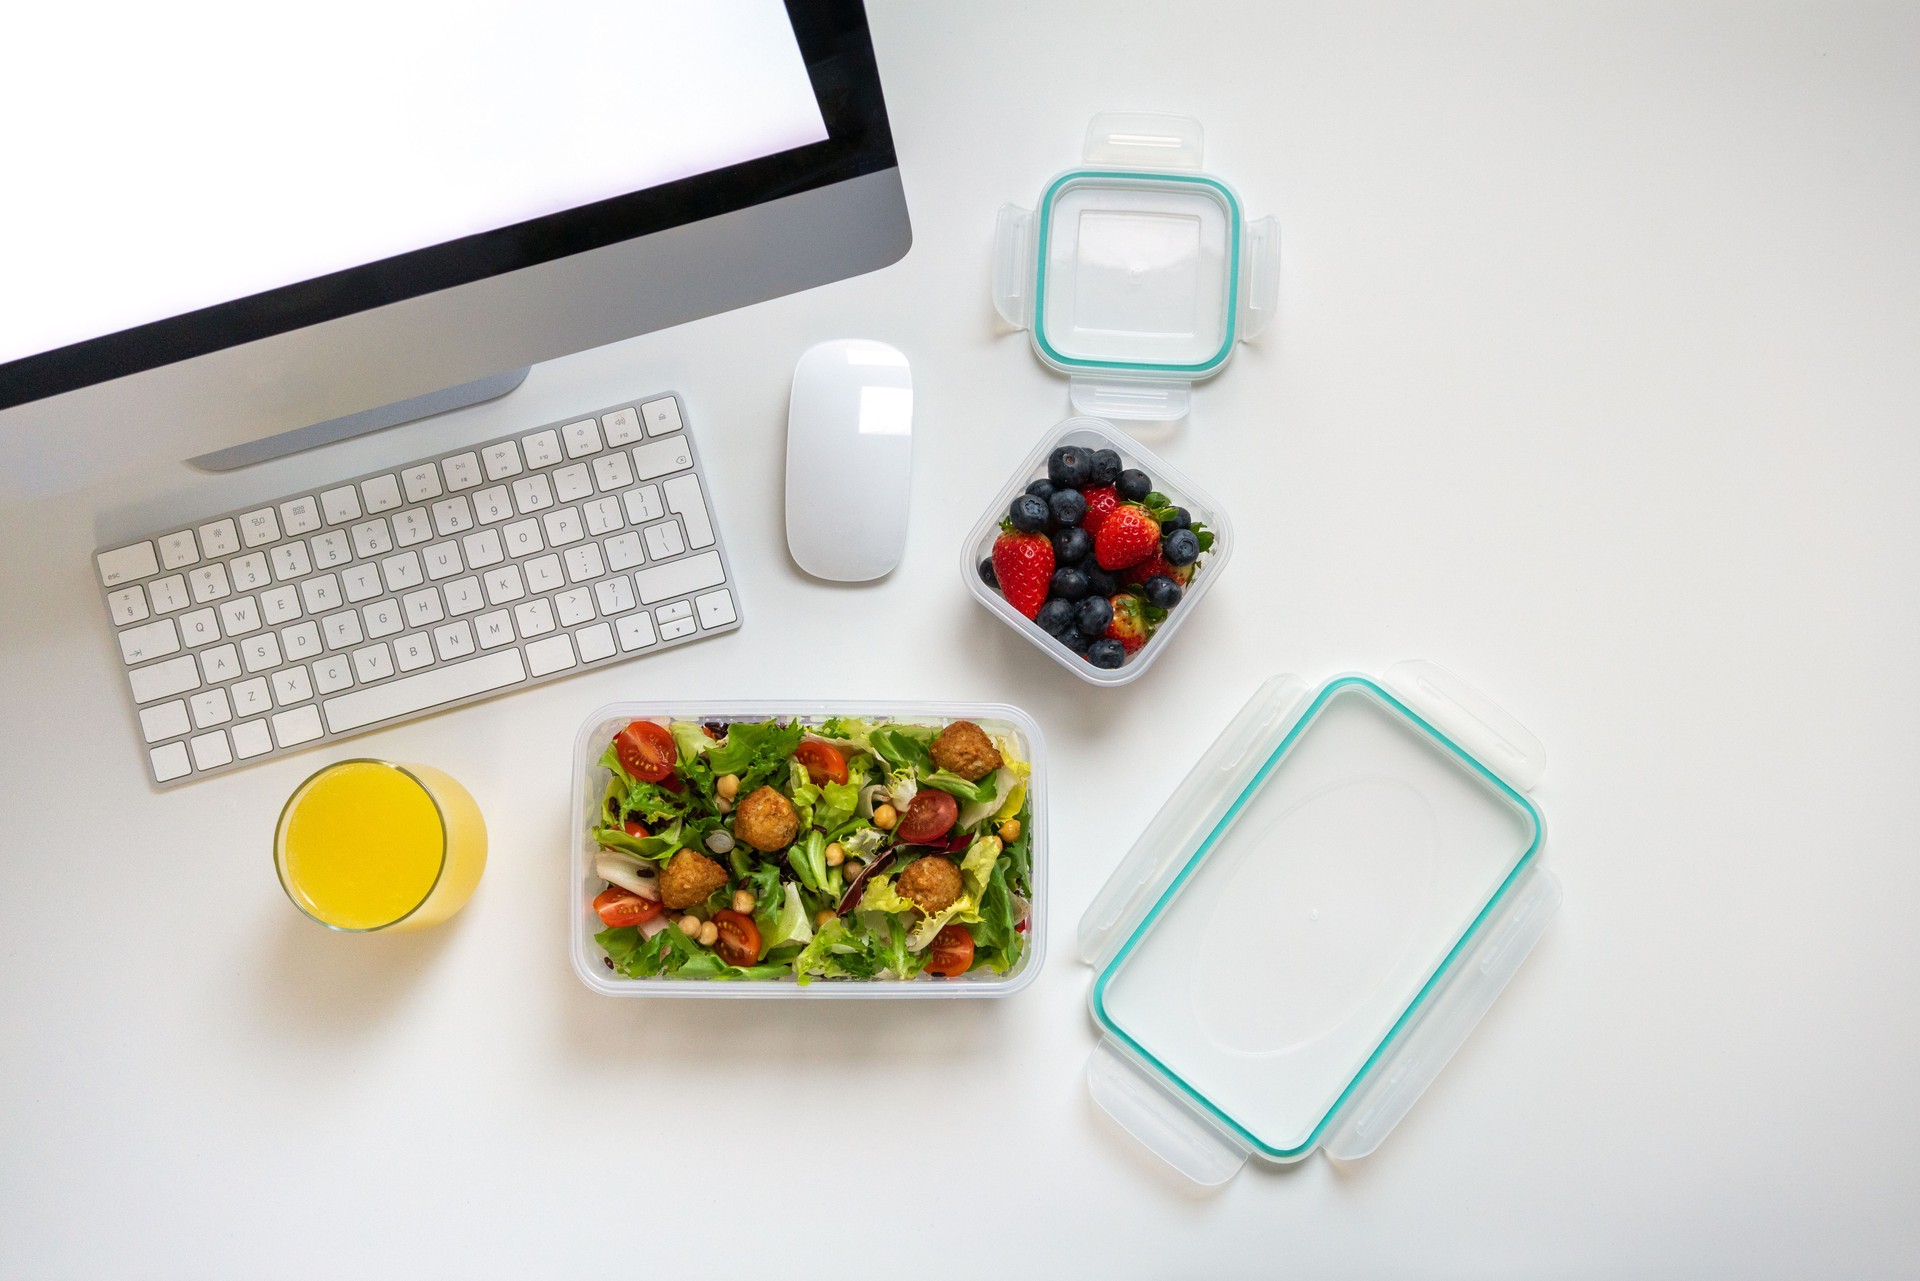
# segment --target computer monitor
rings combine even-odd
[[[263,6],[242,0],[179,0],[164,6],[36,5],[9,18],[10,74],[0,78],[0,117],[11,121],[0,225],[0,498],[61,490],[119,469],[182,458],[223,470],[504,393],[540,361],[879,268],[903,256],[912,237],[864,12],[857,0],[550,0],[501,6],[432,5],[418,0],[331,0],[324,6]]]

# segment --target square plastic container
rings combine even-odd
[[[843,999],[968,999],[1008,997],[1030,985],[1044,962],[1047,938],[1047,784],[1044,740],[1036,723],[1022,710],[1006,704],[923,702],[734,702],[682,701],[609,703],[589,715],[577,737],[574,753],[569,881],[569,955],[575,973],[591,991],[613,997],[836,1000]],[[590,837],[611,774],[597,763],[616,733],[634,719],[729,722],[794,718],[814,724],[833,716],[934,725],[968,718],[990,733],[1008,734],[1021,746],[1031,770],[1028,795],[1031,806],[1031,899],[1027,949],[1015,967],[1003,976],[981,971],[950,979],[876,980],[817,979],[803,986],[792,978],[752,981],[624,977],[608,969],[594,937],[603,927],[590,904],[604,884],[593,872],[598,848]]]
[[[969,534],[963,548],[961,572],[974,598],[1079,678],[1101,686],[1120,686],[1138,679],[1163,652],[1226,567],[1235,544],[1231,524],[1220,504],[1186,477],[1107,422],[1078,416],[1059,423],[1023,462]],[[1011,605],[1000,592],[987,586],[979,577],[978,563],[991,555],[1001,519],[1028,483],[1046,474],[1046,459],[1053,449],[1065,443],[1118,451],[1125,465],[1146,471],[1158,490],[1213,532],[1215,538],[1181,600],[1142,648],[1117,669],[1101,669],[1066,648]]]
[[[1089,1064],[1089,1088],[1105,1111],[1175,1167],[1202,1184],[1224,1183],[1254,1154],[1276,1163],[1297,1160],[1319,1147],[1342,1159],[1370,1154],[1435,1077],[1530,951],[1560,900],[1558,883],[1536,864],[1545,836],[1541,816],[1527,796],[1545,762],[1538,741],[1484,696],[1429,662],[1399,664],[1382,682],[1353,674],[1312,689],[1291,675],[1268,681],[1198,763],[1087,911],[1079,932],[1080,953],[1096,970],[1089,1003],[1103,1037]]]
[[[1079,167],[1052,178],[1034,210],[1004,205],[997,222],[993,289],[996,308],[1008,323],[1028,330],[1041,361],[1070,376],[1072,404],[1082,413],[1113,418],[1171,420],[1187,414],[1191,384],[1217,373],[1230,359],[1236,342],[1263,329],[1278,304],[1278,233],[1273,218],[1249,222],[1232,187],[1202,171],[1203,135],[1199,122],[1187,117],[1113,112],[1093,118]]]

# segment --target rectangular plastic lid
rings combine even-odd
[[[1504,779],[1390,688],[1362,675],[1337,678],[1314,693],[1292,677],[1269,683],[1202,762],[1090,910],[1081,931],[1082,952],[1098,967],[1090,1003],[1121,1062],[1144,1070],[1240,1155],[1229,1163],[1193,1162],[1231,1172],[1248,1152],[1292,1160],[1320,1142],[1382,1055],[1443,990],[1453,962],[1529,866],[1543,837],[1540,815],[1521,792],[1538,775],[1539,744],[1487,704],[1477,719],[1466,704],[1477,695],[1428,663],[1394,670],[1411,698],[1422,683],[1454,712],[1452,727],[1520,784]]]

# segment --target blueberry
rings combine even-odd
[[[1048,461],[1048,477],[1056,488],[1082,488],[1087,484],[1092,470],[1092,456],[1090,451],[1078,446],[1062,446],[1052,451]]]
[[[1052,534],[1056,564],[1062,566],[1074,565],[1084,560],[1091,554],[1092,546],[1091,539],[1083,528],[1071,527]]]
[[[1051,580],[1050,595],[1069,601],[1077,601],[1085,597],[1088,589],[1086,575],[1070,567],[1055,570]]]
[[[1044,501],[1050,498],[1055,489],[1052,482],[1044,477],[1030,482],[1024,492],[1039,498]]]
[[[1109,449],[1095,451],[1092,457],[1091,484],[1095,486],[1112,486],[1124,468],[1120,455],[1116,451]]]
[[[1011,502],[1009,516],[1015,529],[1025,532],[1042,531],[1047,525],[1050,513],[1046,502],[1034,496],[1022,494]]]
[[[991,557],[981,559],[977,570],[983,582],[990,587],[998,589],[997,577]]]
[[[1175,531],[1166,537],[1163,543],[1162,554],[1168,563],[1175,566],[1183,566],[1192,563],[1199,555],[1199,537],[1189,528]]]
[[[1174,530],[1188,528],[1192,520],[1189,511],[1183,507],[1175,507],[1171,515],[1164,518],[1160,521],[1163,534],[1168,533]]]
[[[1120,497],[1128,501],[1138,501],[1144,499],[1152,490],[1152,479],[1143,471],[1136,469],[1128,469],[1121,472],[1115,482],[1115,487]]]
[[[1144,596],[1148,603],[1161,609],[1171,610],[1178,604],[1183,595],[1182,588],[1175,580],[1164,575],[1154,575],[1146,580],[1143,586]]]
[[[1120,590],[1119,576],[1113,572],[1098,568],[1096,563],[1095,567],[1087,572],[1087,576],[1090,593],[1105,597],[1111,597]]]
[[[1085,653],[1090,645],[1095,643],[1093,639],[1075,628],[1070,627],[1057,637],[1063,645],[1075,653]]]
[[[1112,638],[1103,638],[1093,643],[1087,651],[1087,658],[1096,667],[1106,669],[1117,669],[1125,663],[1126,656],[1124,648],[1120,641]]]
[[[1089,596],[1080,603],[1074,617],[1074,625],[1085,634],[1098,637],[1104,634],[1113,618],[1113,611],[1110,602],[1104,596]]]
[[[1057,637],[1071,625],[1076,615],[1076,608],[1073,602],[1058,598],[1048,600],[1043,604],[1034,621],[1045,631]]]
[[[1059,529],[1078,525],[1085,515],[1087,508],[1086,500],[1078,490],[1064,489],[1055,492],[1048,501],[1054,523]]]

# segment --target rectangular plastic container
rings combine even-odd
[[[1227,566],[1235,544],[1231,523],[1217,502],[1186,477],[1111,424],[1096,418],[1076,417],[1061,422],[1036,446],[993,500],[964,543],[960,572],[976,599],[1058,663],[1089,683],[1104,686],[1122,686],[1140,678],[1165,649]],[[1199,569],[1180,601],[1146,644],[1119,668],[1102,670],[1062,645],[980,579],[978,563],[991,555],[1001,519],[1028,483],[1045,476],[1048,454],[1064,443],[1118,451],[1125,466],[1147,471],[1157,489],[1214,533],[1214,545],[1199,559]]]
[[[1045,745],[1037,724],[1024,711],[1006,704],[927,702],[736,702],[682,700],[607,704],[589,715],[577,737],[574,754],[568,891],[569,955],[575,974],[595,993],[616,997],[843,999],[965,999],[1007,997],[1031,984],[1044,961],[1047,938],[1047,791]],[[590,838],[610,774],[597,763],[617,731],[635,719],[730,722],[793,718],[816,724],[833,715],[930,725],[969,719],[990,733],[1007,733],[1019,743],[1030,765],[1032,897],[1027,949],[1018,964],[1006,974],[973,973],[953,979],[875,980],[815,980],[803,986],[792,979],[748,981],[624,977],[608,969],[593,936],[603,928],[590,903],[605,884],[593,873],[597,847]]]
[[[1430,662],[1400,663],[1381,682],[1359,674],[1334,678],[1315,690],[1291,675],[1269,681],[1201,759],[1088,909],[1079,932],[1080,955],[1096,969],[1089,1002],[1102,1037],[1089,1063],[1089,1091],[1126,1130],[1195,1181],[1213,1185],[1230,1179],[1251,1155],[1288,1163],[1322,1147],[1341,1159],[1369,1155],[1437,1075],[1531,950],[1561,898],[1556,880],[1537,864],[1545,826],[1527,795],[1545,764],[1538,740],[1477,691]]]

